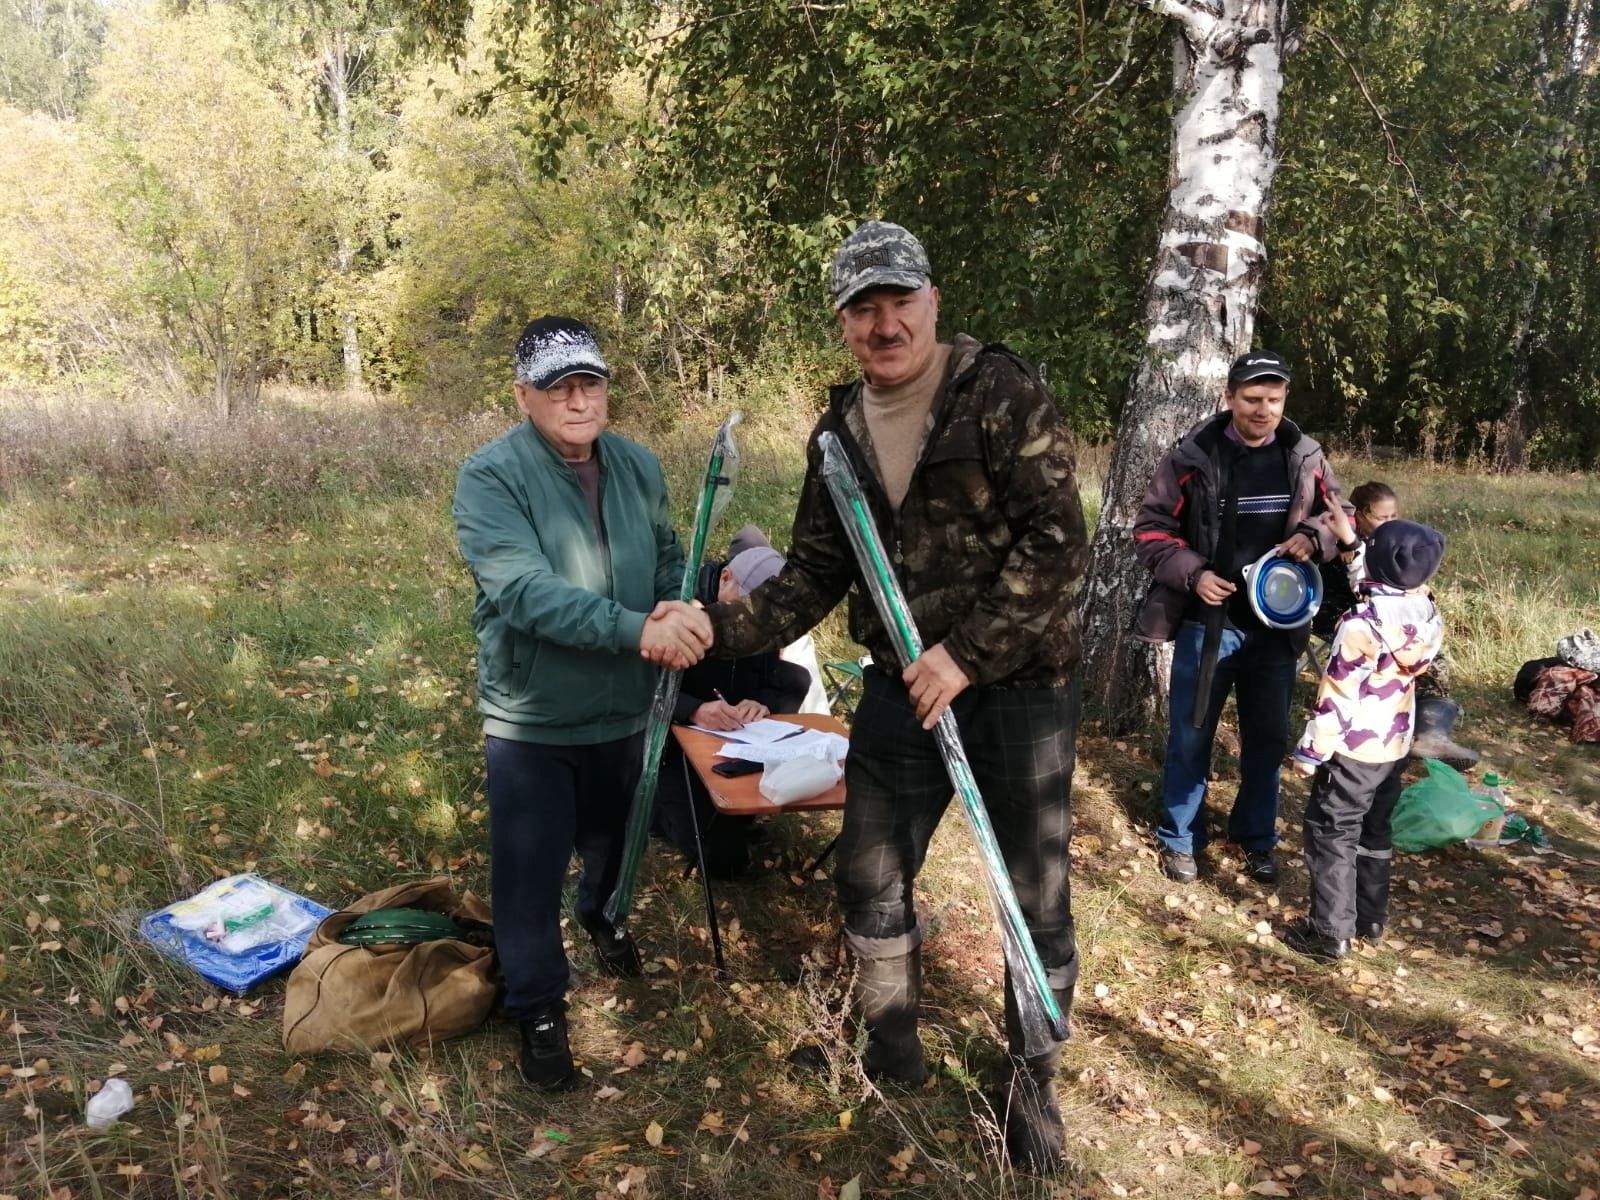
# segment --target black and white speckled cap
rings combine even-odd
[[[836,311],[843,308],[861,292],[877,287],[920,288],[930,280],[931,268],[925,249],[914,235],[898,224],[869,219],[858,227],[843,243],[834,257],[832,268],[832,287]]]
[[[610,372],[601,353],[594,333],[583,323],[569,317],[545,316],[528,323],[518,340],[514,357],[514,380],[543,390],[574,374],[588,374],[610,379]]]

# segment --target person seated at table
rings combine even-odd
[[[733,659],[705,659],[684,672],[674,717],[674,722],[728,733],[772,713],[798,713],[811,685],[811,672],[771,651]],[[694,833],[698,824],[707,875],[715,879],[733,878],[748,866],[756,819],[719,814],[703,784],[687,766],[676,741],[668,740],[659,775],[654,829],[683,853],[691,865],[698,864]],[[781,571],[786,561],[752,526],[735,535],[729,560],[704,563],[698,581],[696,598],[703,603],[734,601],[750,593]]]

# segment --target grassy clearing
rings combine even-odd
[[[396,880],[441,873],[486,890],[484,803],[471,687],[470,592],[449,531],[448,498],[459,457],[505,425],[499,417],[435,425],[381,409],[326,411],[302,403],[233,430],[136,414],[0,412],[0,867],[11,884],[0,898],[0,998],[8,1048],[0,1066],[0,1194],[23,1196],[652,1196],[821,1198],[863,1193],[912,1197],[1316,1195],[1585,1196],[1600,1187],[1593,1132],[1600,1113],[1600,1059],[1591,1052],[1600,1003],[1600,782],[1595,755],[1520,717],[1507,699],[1508,673],[1598,610],[1600,506],[1592,480],[1543,476],[1496,479],[1386,464],[1410,512],[1452,536],[1445,598],[1469,737],[1515,780],[1514,794],[1553,831],[1557,856],[1452,852],[1401,861],[1396,939],[1334,970],[1306,969],[1270,936],[1306,893],[1297,863],[1273,895],[1222,869],[1183,893],[1160,880],[1145,819],[1159,768],[1148,739],[1083,732],[1073,855],[1084,977],[1062,1093],[1075,1168],[1063,1183],[1039,1184],[1003,1170],[984,1085],[998,1064],[1000,960],[959,822],[941,829],[926,875],[928,1049],[944,1070],[916,1095],[879,1097],[846,1054],[824,1076],[796,1076],[780,1060],[800,1040],[837,1025],[841,977],[830,885],[798,874],[837,826],[829,815],[775,822],[762,869],[720,893],[733,981],[714,979],[698,887],[665,852],[651,855],[638,923],[651,960],[646,979],[615,986],[576,941],[575,1044],[593,1083],[560,1100],[531,1096],[515,1079],[514,1031],[499,1024],[430,1052],[288,1058],[279,1047],[280,983],[227,999],[141,946],[129,932],[138,915],[223,874],[251,867],[333,905]],[[730,528],[747,519],[781,531],[791,510],[802,415],[752,423]],[[139,1096],[128,1123],[94,1134],[79,1125],[83,1100],[110,1073],[126,1076]],[[704,449],[692,427],[656,441],[681,485]],[[1291,782],[1284,812],[1291,847],[1303,786]],[[825,653],[846,649],[837,617],[824,630]],[[1219,803],[1230,794],[1231,763],[1220,763]]]

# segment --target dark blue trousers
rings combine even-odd
[[[643,734],[623,739],[591,745],[569,746],[522,742],[489,736],[485,742],[490,812],[490,870],[496,947],[506,986],[504,1005],[507,1016],[520,1021],[562,1003],[571,979],[560,927],[562,890],[568,865],[575,851],[582,862],[574,911],[584,927],[604,926],[603,908],[618,879],[628,812],[641,767]]]

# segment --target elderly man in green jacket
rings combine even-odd
[[[560,928],[561,889],[574,850],[583,861],[575,912],[595,944],[602,969],[621,976],[640,972],[639,951],[601,913],[619,872],[625,823],[639,771],[656,664],[682,669],[702,658],[711,634],[705,614],[676,600],[685,560],[670,519],[661,465],[647,449],[605,430],[610,373],[591,330],[569,317],[543,317],[525,327],[514,354],[516,403],[528,420],[473,453],[459,472],[453,509],[460,547],[477,583],[473,622],[478,644],[478,695],[484,719],[490,812],[491,882],[497,949],[506,983],[505,1010],[521,1026],[523,1079],[532,1087],[556,1091],[576,1081],[565,1016],[569,971]]]

